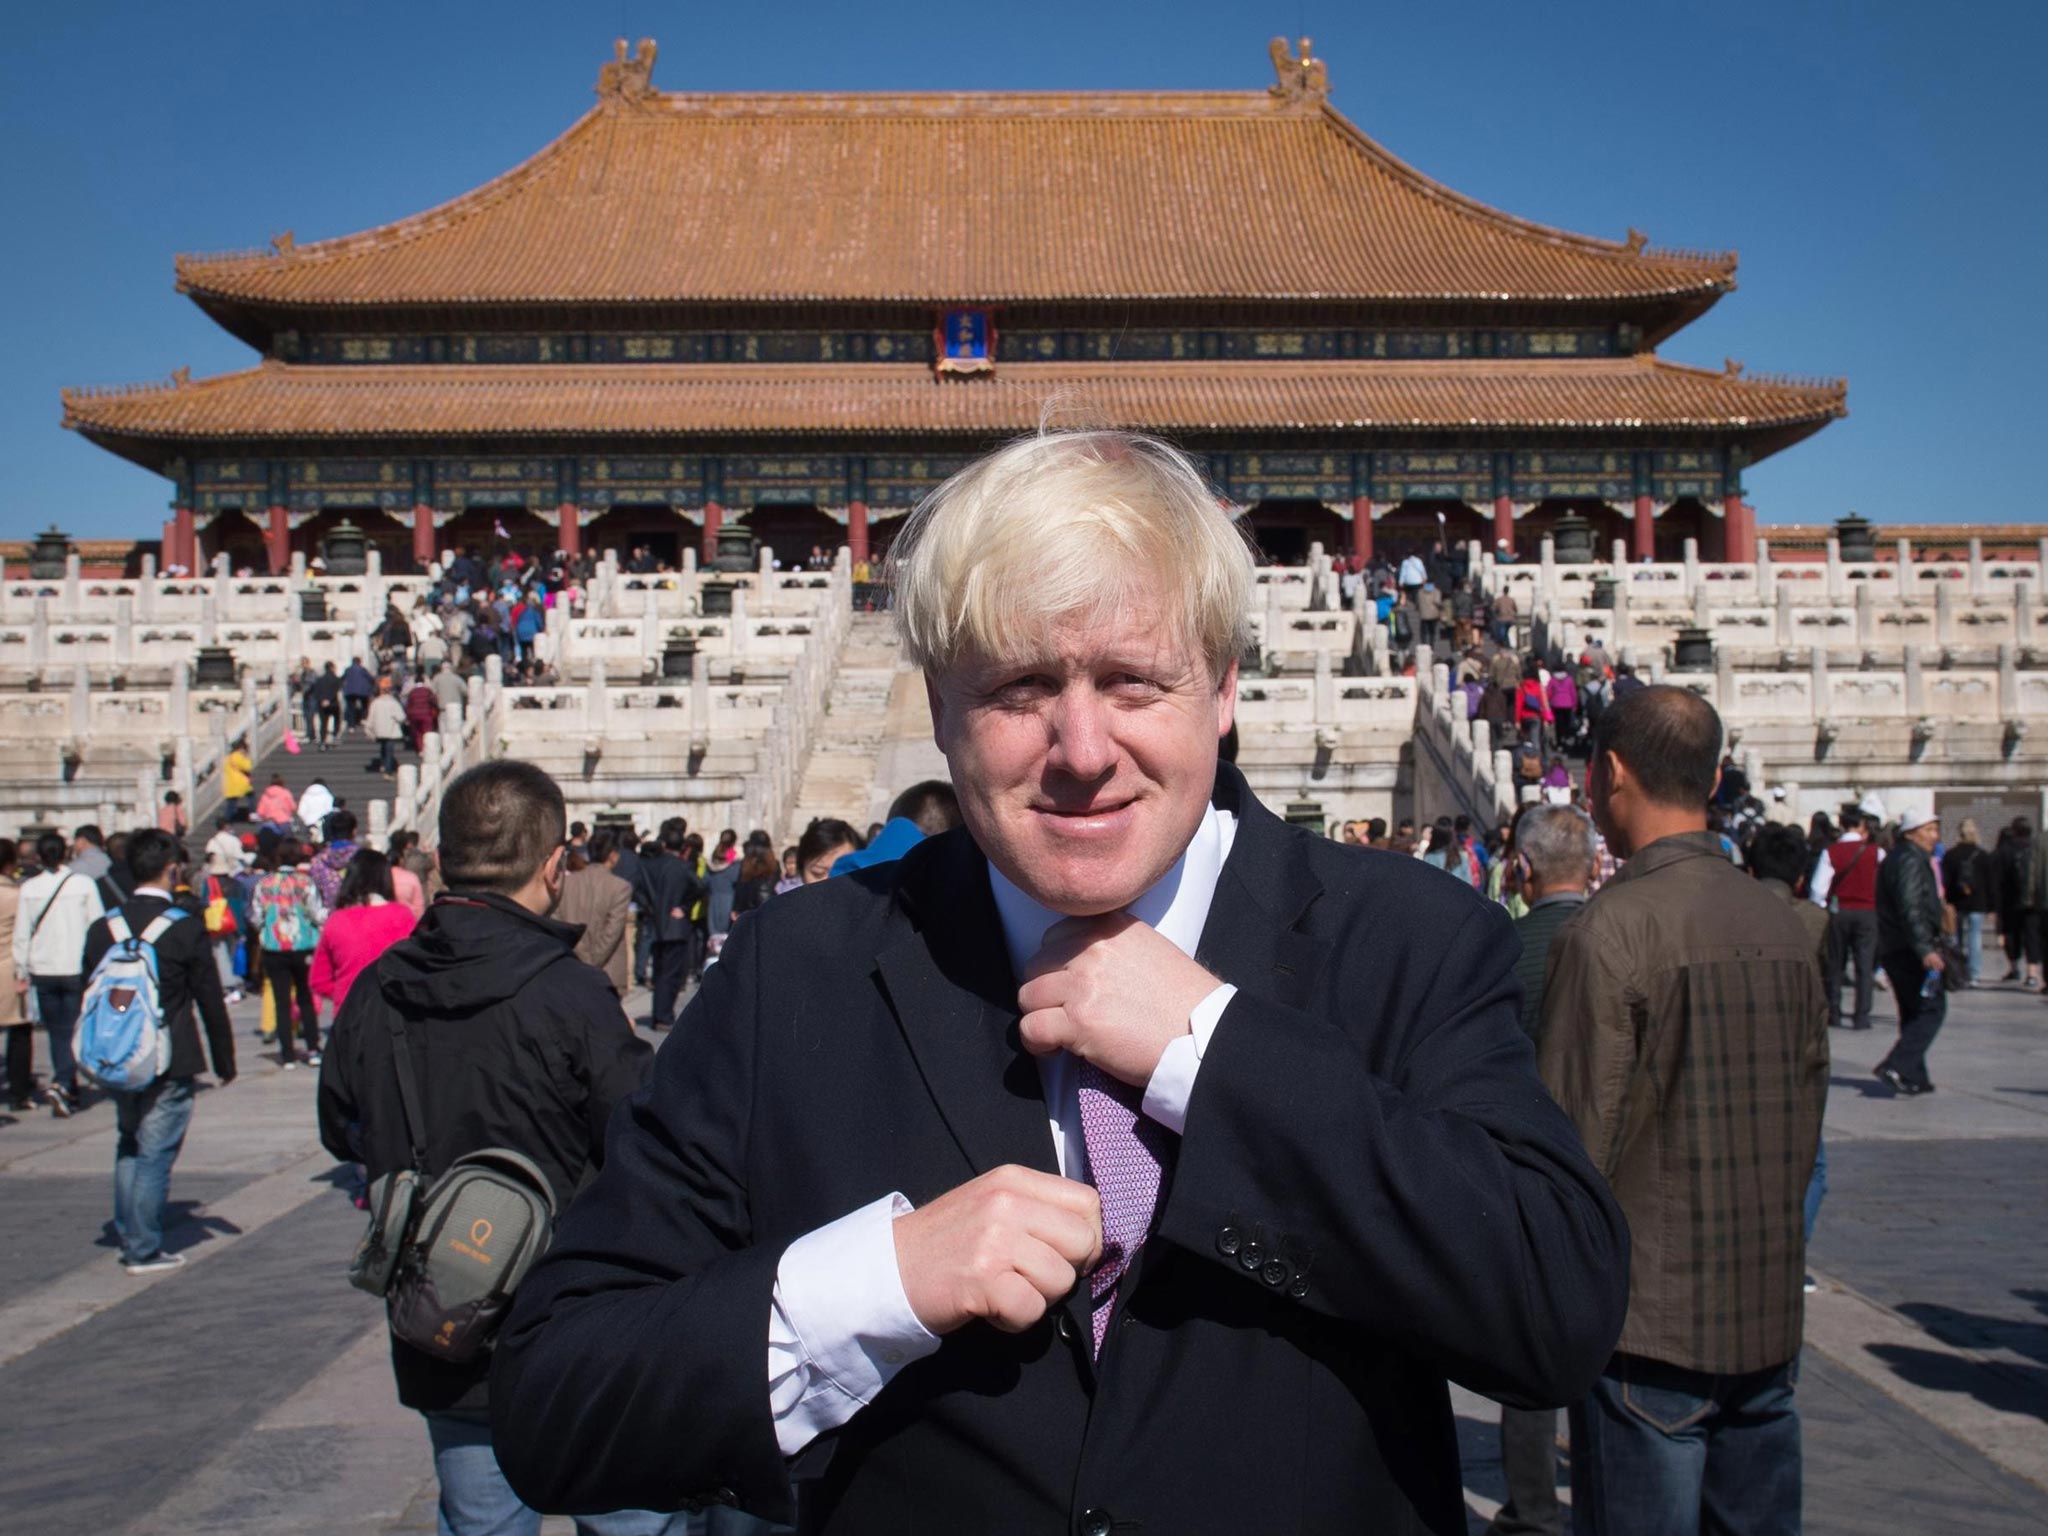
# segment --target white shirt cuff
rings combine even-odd
[[[914,1208],[901,1193],[892,1193],[798,1239],[787,1248],[778,1268],[769,1321],[768,1373],[770,1404],[781,1452],[792,1457],[819,1435],[841,1426],[877,1395],[903,1366],[936,1350],[940,1341],[915,1317],[902,1284],[893,1235],[893,1220]]]
[[[1183,1133],[1198,1071],[1213,1032],[1238,989],[1226,982],[1217,987],[1191,1010],[1189,1033],[1175,1039],[1167,1047],[1148,1082],[1141,1105],[1144,1115],[1178,1134]]]

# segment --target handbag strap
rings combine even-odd
[[[389,1026],[394,1044],[394,1059],[399,1085],[402,1110],[412,1154],[414,1171],[424,1177],[426,1171],[426,1156],[424,1118],[419,1101],[419,1091],[410,1056],[409,1042],[403,1018],[395,1011],[389,1015]]]
[[[67,870],[54,887],[31,927],[30,942],[32,944],[44,921],[54,906],[64,887],[73,876],[73,872]]]

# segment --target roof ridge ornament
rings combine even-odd
[[[1269,51],[1277,76],[1276,83],[1268,89],[1273,96],[1291,104],[1320,104],[1328,101],[1329,83],[1326,61],[1312,57],[1312,38],[1300,38],[1298,57],[1290,48],[1286,38],[1276,37],[1269,42]]]
[[[271,237],[270,243],[273,254],[290,258],[295,252],[296,246],[294,232],[289,228]]]
[[[600,98],[636,102],[654,94],[651,77],[657,51],[655,40],[648,38],[639,39],[629,56],[627,39],[620,38],[615,41],[615,60],[602,65],[595,90]]]
[[[1626,232],[1625,248],[1632,255],[1642,255],[1648,243],[1647,233],[1631,225]]]
[[[1724,375],[1728,378],[1733,379],[1742,377],[1746,365],[1739,359],[1729,357],[1724,359]]]

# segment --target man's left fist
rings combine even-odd
[[[1064,920],[1050,931],[1019,993],[1022,1043],[1036,1056],[1064,1049],[1092,1063],[1116,1079],[1142,1088],[1150,1081],[1168,1044],[1190,1031],[1190,1016],[1199,1003],[1222,984],[1152,927],[1122,912],[1093,918]]]

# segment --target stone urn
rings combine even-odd
[[[698,650],[698,642],[695,633],[684,628],[670,632],[661,654],[661,677],[666,681],[689,681],[692,675],[694,658]]]
[[[1876,530],[1873,524],[1853,512],[1834,523],[1841,559],[1846,562],[1869,563],[1877,559]]]
[[[228,647],[215,645],[198,647],[194,664],[193,683],[195,687],[215,687],[234,688],[239,681],[236,663],[232,652]]]
[[[724,572],[744,572],[754,570],[758,555],[757,541],[744,524],[730,524],[721,527],[716,538],[716,552],[710,564],[711,569]]]
[[[700,611],[703,617],[729,617],[733,610],[733,593],[737,584],[729,581],[705,580],[700,587]]]
[[[38,580],[61,580],[66,574],[67,561],[72,549],[71,537],[53,525],[44,532],[36,536],[30,548],[28,567],[30,578]]]
[[[1592,590],[1590,605],[1595,610],[1612,610],[1616,608],[1618,583],[1616,579],[1609,577],[1595,579]]]
[[[1705,628],[1690,626],[1678,630],[1673,649],[1673,670],[1681,672],[1709,672],[1714,670],[1715,663],[1712,633]]]
[[[344,519],[333,528],[322,541],[322,556],[326,564],[326,573],[331,576],[361,576],[367,573],[368,540],[364,531],[350,520]]]
[[[1594,531],[1590,522],[1575,511],[1566,513],[1551,530],[1556,563],[1580,565],[1594,563]]]

